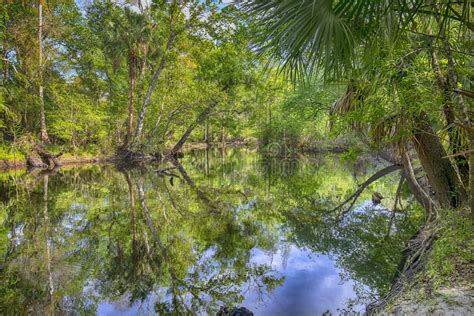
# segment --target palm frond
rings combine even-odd
[[[458,1],[454,0],[427,1],[423,0],[342,0],[338,1],[324,0],[246,0],[243,7],[253,15],[256,20],[260,22],[260,29],[257,33],[258,46],[261,52],[269,53],[272,58],[279,61],[281,68],[294,80],[303,78],[308,75],[312,75],[319,70],[323,70],[326,76],[335,77],[345,74],[356,61],[355,56],[357,51],[375,47],[375,41],[380,45],[393,42],[402,31],[407,29],[417,16],[424,15],[442,15],[439,28],[447,27],[452,20],[456,20],[459,25],[473,28],[470,21],[471,7],[471,0]]]
[[[282,67],[293,79],[302,78],[301,75],[313,73],[321,66],[333,73],[342,72],[343,63],[350,64],[350,55],[353,45],[353,38],[352,33],[345,20],[337,15],[332,6],[332,1],[328,0],[274,1],[254,1],[246,5],[248,10],[252,11],[255,16],[266,23],[257,35],[261,42],[260,49],[265,52],[270,52],[273,57],[282,61]]]
[[[348,84],[346,91],[343,96],[334,102],[329,112],[329,128],[333,129],[337,119],[347,116],[349,113],[357,111],[360,107],[362,103],[358,102],[363,98],[363,94],[357,86],[355,82],[353,81]],[[359,120],[350,120],[349,124],[352,130],[357,130],[359,131],[363,129],[363,127]]]

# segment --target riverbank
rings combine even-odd
[[[220,149],[224,148],[247,147],[253,149],[259,149],[264,153],[275,156],[286,156],[294,153],[307,154],[342,153],[350,151],[355,151],[351,154],[361,153],[363,149],[354,150],[347,142],[339,140],[331,141],[316,141],[311,144],[289,144],[274,142],[267,144],[263,144],[256,139],[250,139],[246,140],[231,140],[224,143],[220,142],[204,143],[206,142],[195,142],[185,143],[180,151],[187,152],[195,150],[204,150],[210,148],[216,148]],[[118,159],[116,154],[112,153],[97,155],[86,153],[76,155],[69,153],[64,153],[60,158],[61,165],[67,165],[87,163],[92,163],[109,162]],[[27,167],[26,157],[18,151],[15,156],[4,151],[0,153],[0,171],[23,168]],[[58,148],[53,148],[51,152],[58,152]]]
[[[426,266],[413,280],[406,282],[401,292],[396,296],[391,298],[379,315],[474,315],[474,228],[473,222],[470,218],[468,210],[458,211],[451,210],[440,213],[439,225],[440,229],[437,237],[427,258]]]
[[[63,166],[78,164],[92,163],[96,163],[109,162],[114,160],[114,156],[110,155],[96,156],[71,156],[67,155],[69,156],[62,157],[60,161]],[[26,160],[20,161],[22,160],[14,160],[0,159],[0,171],[5,171],[9,170],[25,168],[27,167]]]

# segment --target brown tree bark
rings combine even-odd
[[[209,135],[209,120],[207,120],[205,121],[204,136],[204,141],[209,147],[210,142]]]
[[[10,66],[8,58],[7,49],[4,49],[3,54],[3,65],[4,63],[3,70],[3,82],[5,82],[9,80],[10,76]]]
[[[133,127],[134,115],[134,109],[135,87],[137,74],[136,71],[137,59],[134,52],[130,50],[128,59],[129,67],[129,97],[128,110],[127,129],[127,133],[124,145],[124,147],[128,146],[132,140]]]
[[[458,207],[465,203],[467,196],[462,184],[450,160],[446,158],[447,154],[439,138],[433,129],[425,112],[421,112],[415,120],[415,130],[413,135],[414,139],[415,148],[424,171],[425,171],[429,182],[435,194],[435,199],[442,205],[448,207]]]
[[[429,193],[424,190],[418,182],[417,178],[414,171],[412,164],[405,145],[401,145],[400,152],[401,161],[403,166],[405,178],[410,189],[416,200],[423,206],[426,211],[428,215],[431,214],[435,204],[429,195]]]
[[[443,95],[443,111],[446,122],[446,128],[448,133],[451,150],[451,152],[454,156],[454,159],[464,185],[467,187],[469,182],[469,167],[467,159],[464,155],[456,155],[464,150],[461,141],[460,128],[455,123],[455,111],[453,103],[454,98],[453,94],[452,79],[448,80],[443,74],[439,64],[437,55],[432,46],[430,48],[432,68],[436,76],[437,84]]]
[[[470,116],[468,107],[464,101],[463,96],[459,94],[454,94],[453,97],[455,101],[459,107],[462,114],[463,127],[466,131],[467,136],[469,144],[468,150],[471,150],[471,151],[468,155],[468,165],[469,163],[468,177],[470,194],[469,195],[469,204],[471,211],[471,216],[474,220],[474,154],[472,151],[474,148],[474,127]],[[445,49],[448,61],[448,82],[450,87],[454,91],[458,89],[458,81],[454,57],[452,51],[451,47],[446,37],[443,38],[444,49]]]
[[[456,69],[456,65],[452,50],[444,27],[441,22],[442,17],[437,8],[436,9],[437,13],[436,18],[437,22],[442,25],[440,29],[439,33],[448,62],[448,85],[453,93],[452,98],[462,114],[461,119],[468,138],[469,146],[468,150],[474,150],[474,128],[468,107],[464,101],[462,95],[455,92],[458,88],[458,81]],[[469,198],[469,204],[471,211],[471,216],[474,220],[474,154],[470,151],[468,158],[469,169],[468,173],[469,191],[470,189]]]
[[[194,129],[206,119],[212,110],[217,104],[217,102],[212,102],[212,103],[208,105],[205,109],[188,128],[170,152],[169,155],[173,156],[174,155],[178,152],[179,152],[182,147]]]

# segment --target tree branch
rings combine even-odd
[[[356,191],[343,202],[329,212],[334,212],[341,208],[348,203],[351,202],[351,203],[348,208],[344,213],[348,212],[353,206],[358,198],[365,189],[372,183],[384,176],[395,171],[402,169],[402,165],[395,164],[378,171],[363,183],[362,183]]]

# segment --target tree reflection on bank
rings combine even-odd
[[[403,244],[414,232],[419,219],[410,212],[408,216],[396,216],[394,233],[387,235],[389,216],[380,208],[357,209],[341,219],[326,211],[356,188],[356,177],[365,178],[355,167],[334,158],[301,158],[283,166],[277,158],[265,159],[255,153],[242,150],[229,150],[224,157],[221,152],[196,153],[185,156],[181,163],[176,163],[167,175],[155,173],[156,166],[134,169],[117,169],[112,166],[85,166],[61,170],[54,174],[1,174],[2,189],[1,229],[0,311],[5,314],[20,313],[47,314],[68,312],[95,313],[104,302],[112,303],[121,309],[133,306],[162,314],[189,314],[203,312],[214,314],[223,306],[240,306],[251,292],[264,297],[285,284],[285,275],[275,270],[271,264],[257,262],[251,259],[257,249],[268,254],[288,253],[288,249],[296,247],[318,254],[326,254],[335,260],[345,278],[356,281],[362,298],[364,293],[379,294],[387,290],[400,260]],[[397,179],[392,177],[378,181],[375,187],[387,196],[396,189]],[[372,163],[367,167],[369,172],[378,166]],[[369,198],[364,194],[360,203]],[[405,192],[406,205],[410,198]]]

